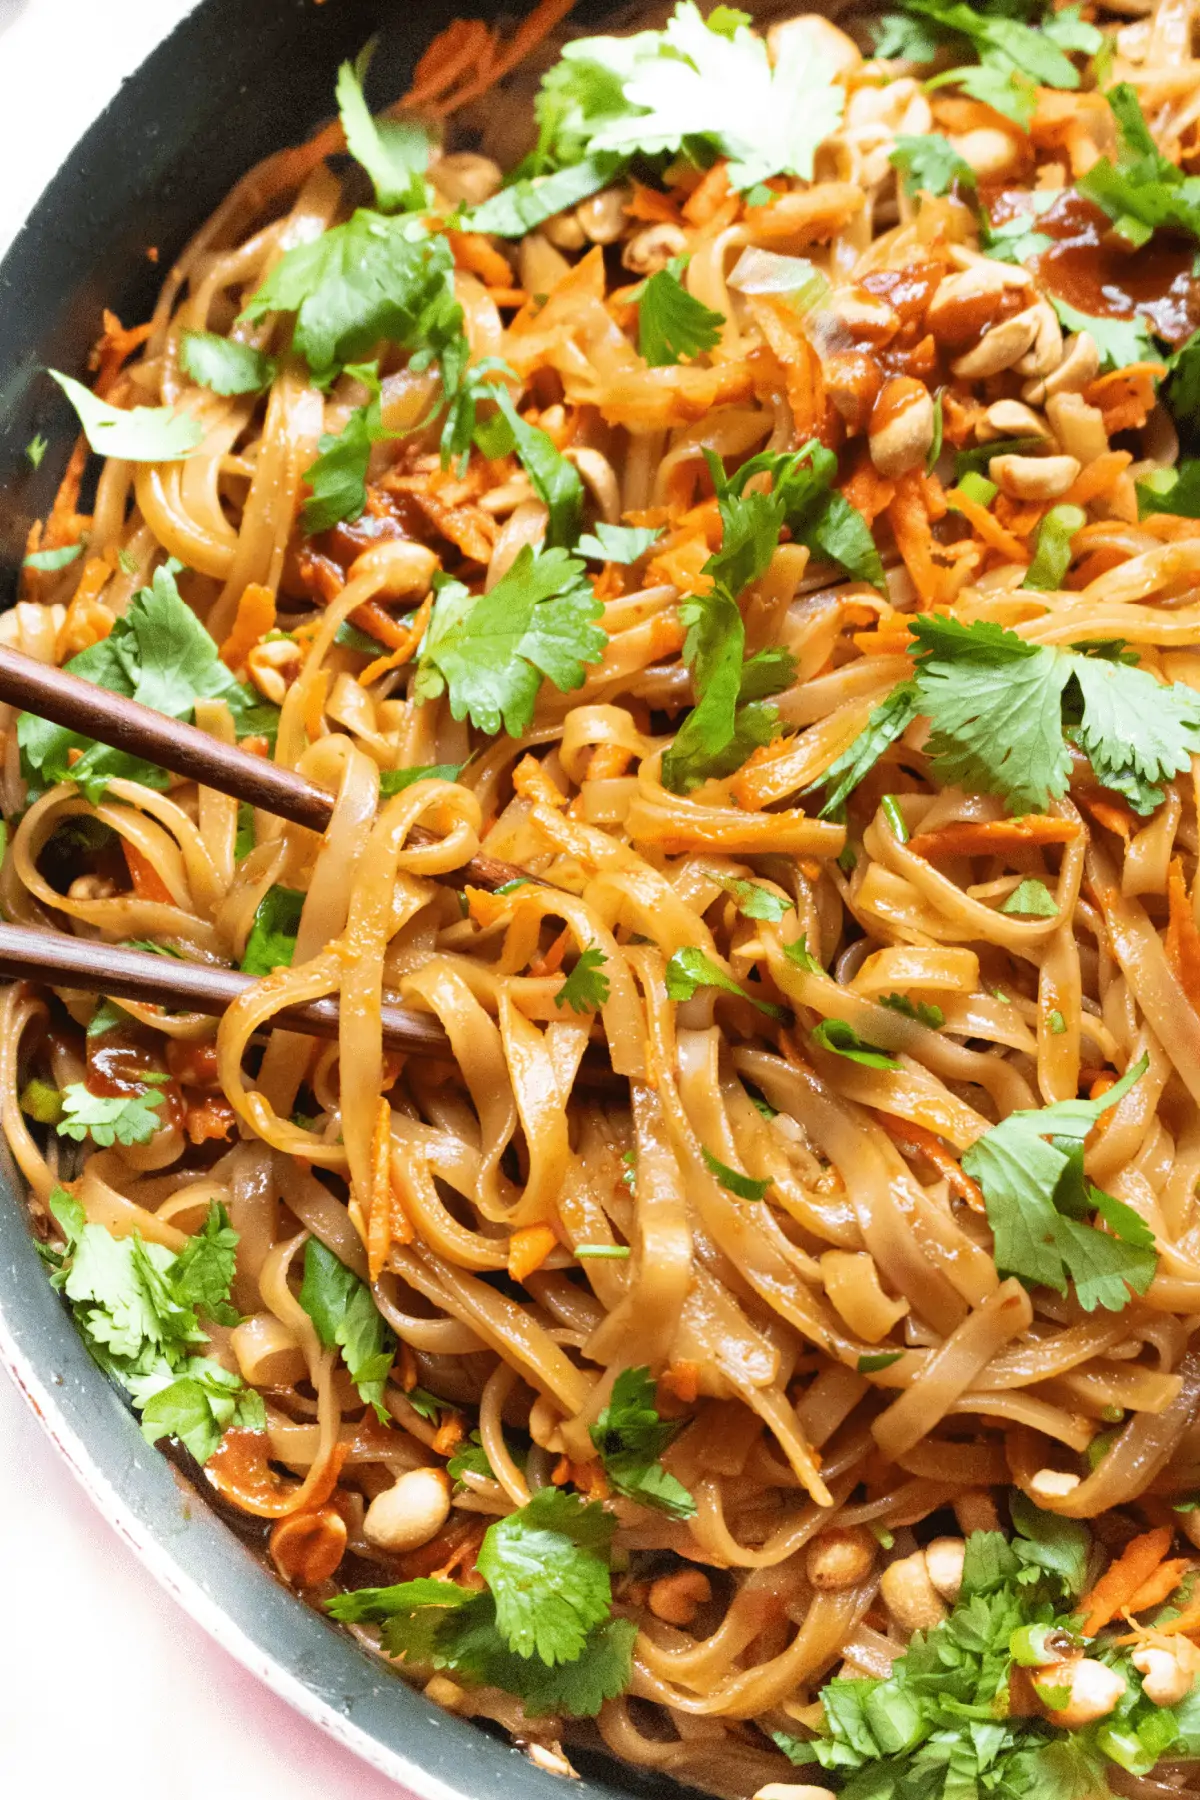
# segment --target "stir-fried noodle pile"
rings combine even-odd
[[[5,917],[164,957],[243,968],[259,978],[222,1019],[22,985],[4,999],[3,1126],[28,1183],[49,1273],[152,1439],[178,1439],[224,1503],[262,1523],[276,1569],[454,1711],[496,1720],[564,1773],[562,1738],[736,1797],[792,1777],[855,1795],[1173,1793],[1200,1752],[1197,1402],[1200,1397],[1200,900],[1200,466],[1186,455],[1200,422],[1200,102],[1191,8],[912,1],[869,31],[807,15],[756,31],[730,7],[704,21],[688,0],[636,37],[568,38],[557,0],[508,33],[460,21],[431,46],[404,101],[372,118],[365,57],[338,78],[339,123],[250,173],[186,248],[142,328],[107,315],[89,389],[62,378],[85,431],[30,550],[3,641],[297,771],[336,797],[323,837],[27,715],[5,721]],[[441,1025],[444,1055],[385,1050],[380,1006],[399,1000]],[[281,1009],[328,995],[341,1007],[336,1043],[269,1028]],[[516,870],[492,892],[463,870],[480,851]]]

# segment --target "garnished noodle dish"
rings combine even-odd
[[[544,1767],[568,1774],[578,1745],[737,1799],[1150,1795],[1187,1791],[1200,1750],[1200,1352],[1189,1342],[1200,1315],[1200,464],[1187,455],[1200,421],[1200,92],[1188,4],[913,1],[875,21],[676,10],[588,39],[548,0],[508,32],[459,20],[421,58],[406,97],[372,116],[367,52],[337,78],[338,123],[249,173],[181,255],[144,326],[106,315],[88,386],[58,374],[83,429],[48,519],[37,522],[2,641],[300,773],[335,797],[321,836],[29,715],[5,716],[1,905],[8,920],[162,954],[258,977],[221,1019],[22,983],[3,997],[3,1127],[27,1182],[47,1273],[152,1442],[173,1440],[217,1503],[255,1522],[277,1573],[451,1711],[498,1722]],[[400,1001],[443,1030],[445,1051],[408,1057],[384,1048],[382,1008]],[[283,1008],[331,995],[341,1010],[336,1042],[270,1028]],[[464,866],[479,855],[511,866],[486,888]]]

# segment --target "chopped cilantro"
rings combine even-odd
[[[568,1006],[576,1013],[587,1013],[603,1005],[610,995],[610,980],[601,971],[608,958],[596,947],[583,950],[561,987],[554,996],[556,1008]]]
[[[897,1058],[864,1041],[847,1021],[835,1018],[826,1018],[814,1027],[812,1033],[813,1040],[823,1048],[862,1065],[878,1069],[893,1070],[900,1066]]]
[[[55,549],[34,552],[25,556],[22,567],[45,573],[54,573],[70,565],[83,554],[85,547],[83,541],[74,544]]]
[[[97,1146],[108,1148],[117,1143],[129,1146],[147,1143],[163,1128],[164,1122],[158,1111],[166,1097],[160,1089],[152,1085],[144,1093],[117,1097],[94,1096],[82,1083],[73,1083],[64,1088],[61,1095],[61,1115],[56,1127],[58,1134],[80,1142],[88,1135]],[[166,1075],[146,1079],[163,1083]]]
[[[719,1160],[706,1146],[701,1145],[702,1158],[709,1171],[723,1187],[746,1201],[759,1201],[763,1200],[771,1187],[770,1178],[755,1179]]]
[[[624,1368],[614,1382],[608,1402],[590,1429],[591,1440],[599,1452],[611,1487],[620,1495],[680,1519],[692,1516],[697,1508],[688,1490],[662,1466],[660,1457],[680,1431],[680,1422],[661,1419],[654,1403],[655,1385],[648,1367]]]
[[[1060,321],[1067,331],[1075,333],[1086,331],[1092,336],[1101,354],[1101,371],[1119,370],[1133,363],[1157,359],[1147,322],[1139,314],[1128,319],[1091,315],[1082,312],[1052,294],[1051,300]]]
[[[620,154],[609,152],[585,157],[577,163],[541,177],[522,177],[512,182],[495,195],[469,211],[463,219],[463,230],[519,239],[549,219],[572,208],[610,184],[622,171],[626,160]]]
[[[1076,182],[1076,189],[1112,219],[1116,233],[1136,248],[1148,242],[1156,229],[1166,228],[1200,238],[1200,177],[1186,174],[1160,153],[1149,130],[1133,85],[1121,82],[1105,94],[1118,128],[1118,149],[1116,165],[1106,155],[1099,158]]]
[[[377,1308],[369,1287],[316,1238],[310,1238],[305,1247],[304,1272],[299,1298],[326,1348],[340,1348],[348,1372],[362,1400],[371,1406],[382,1423],[392,1423],[383,1402],[388,1374],[395,1355],[395,1339]]]
[[[639,352],[651,367],[677,365],[683,357],[694,358],[711,350],[719,343],[725,320],[723,315],[707,307],[684,288],[680,280],[685,260],[677,257],[671,264],[652,275],[641,286],[637,296]]]
[[[1089,1313],[1099,1306],[1119,1312],[1133,1292],[1145,1294],[1157,1266],[1154,1235],[1133,1209],[1086,1182],[1083,1170],[1083,1141],[1101,1114],[1117,1104],[1146,1071],[1145,1057],[1096,1101],[1070,1100],[1038,1110],[1016,1111],[985,1133],[963,1154],[962,1167],[983,1189],[998,1269],[1031,1285],[1044,1285],[1066,1293],[1068,1278],[1074,1282],[1080,1305]],[[1087,1221],[1096,1213],[1108,1229],[1103,1231]]]
[[[593,533],[581,535],[576,547],[576,553],[590,559],[624,565],[634,564],[651,549],[661,536],[661,529],[613,526],[603,522],[598,522]]]
[[[858,1372],[864,1374],[878,1372],[892,1366],[903,1357],[904,1351],[893,1351],[862,1354],[857,1359],[856,1367]]]
[[[166,564],[156,569],[151,586],[138,591],[125,614],[116,621],[109,636],[68,661],[67,670],[112,692],[129,696],[169,717],[191,721],[197,696],[219,698],[228,702],[239,737],[274,729],[277,710],[262,703],[256,691],[239,683],[218,656],[217,646],[179,594],[175,579],[176,565]],[[93,803],[102,796],[109,781],[119,778],[134,780],[152,788],[166,789],[170,778],[165,772],[123,750],[111,748],[25,712],[16,724],[23,771],[33,790],[64,780],[75,781]],[[72,751],[83,753],[71,762]]]
[[[179,357],[182,368],[197,384],[223,396],[262,392],[271,385],[277,372],[276,362],[249,344],[208,332],[185,330],[181,335]]]
[[[948,194],[956,183],[965,189],[974,189],[978,183],[975,172],[947,139],[936,134],[917,137],[897,136],[888,161],[901,173],[905,193],[913,198],[922,190],[936,196]]]
[[[945,1017],[941,1007],[922,1001],[914,1002],[906,995],[897,992],[880,996],[879,1004],[932,1030],[940,1029],[945,1024]]]
[[[127,461],[156,462],[182,459],[197,449],[204,435],[202,426],[188,413],[171,407],[122,409],[112,406],[74,379],[50,368],[49,373],[73,405],[91,449],[99,455]]]
[[[49,446],[47,439],[39,433],[27,445],[25,454],[32,467],[36,470],[40,467]]]
[[[1136,483],[1139,517],[1145,518],[1158,512],[1192,518],[1200,518],[1200,460],[1186,460],[1174,468],[1160,468]],[[1196,399],[1200,404],[1200,382]]]
[[[788,961],[807,973],[824,975],[826,971],[818,960],[808,949],[806,933],[801,933],[794,941],[784,946],[784,954]]]
[[[426,779],[433,779],[456,782],[465,764],[440,764],[404,769],[382,770],[380,778],[380,792],[382,798],[390,798],[406,789],[418,781]]]
[[[873,710],[863,730],[806,792],[824,785],[828,791],[818,817],[828,818],[839,813],[850,795],[887,749],[901,737],[919,714],[915,684],[907,682],[898,687]]]
[[[266,976],[278,967],[290,967],[294,956],[297,932],[306,894],[274,884],[269,888],[258,906],[240,965],[243,972],[257,976]]]
[[[992,259],[1017,264],[1026,264],[1052,247],[1055,240],[1050,235],[1035,228],[1034,221],[1050,208],[1057,197],[1053,192],[1031,191],[1021,194],[1022,208],[1003,222],[993,223],[985,208],[981,209],[980,234],[981,246]]]
[[[1047,1016],[1047,1025],[1051,1035],[1061,1035],[1065,1034],[1067,1027],[1065,1019],[1061,1012],[1053,1009]]]
[[[304,473],[309,492],[303,507],[304,529],[311,535],[322,533],[342,521],[355,521],[362,515],[367,501],[366,479],[372,448],[393,436],[383,424],[381,388],[376,365],[347,365],[347,371],[366,384],[372,393],[367,403],[353,410],[339,434],[323,433],[318,440],[318,455]]]
[[[548,546],[572,549],[580,534],[583,510],[583,484],[577,469],[557,448],[547,432],[523,419],[505,387],[497,385],[490,391],[508,428],[516,452],[536,491],[547,506],[549,517],[546,540]]]
[[[448,693],[453,718],[469,717],[479,729],[495,735],[503,725],[511,736],[522,736],[530,726],[543,674],[566,693],[584,684],[586,664],[601,659],[608,637],[594,622],[604,610],[584,576],[584,565],[559,547],[539,551],[525,545],[504,577],[488,593],[475,596],[460,582],[442,580],[425,638],[414,691],[418,701]]]
[[[717,878],[725,892],[733,898],[740,913],[750,919],[775,922],[781,921],[792,908],[792,902],[762,885],[739,877],[722,876]]]
[[[727,975],[700,950],[689,946],[676,951],[666,965],[666,991],[672,1001],[689,1001],[700,987],[712,987],[749,1001],[768,1016],[779,1019],[787,1017],[785,1009],[755,997]]]
[[[1045,884],[1038,878],[1024,878],[998,909],[1005,914],[1047,918],[1057,916],[1058,906]]]
[[[340,119],[344,130],[347,150],[370,175],[379,209],[386,213],[402,210],[423,211],[430,201],[424,177],[429,163],[431,146],[428,132],[418,119],[408,115],[400,119],[375,119],[370,112],[362,91],[375,43],[369,41],[354,63],[344,62],[339,68],[336,91]]]

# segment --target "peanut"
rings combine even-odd
[[[347,1544],[347,1526],[339,1513],[330,1505],[315,1511],[296,1513],[279,1521],[272,1530],[269,1541],[270,1555],[282,1578],[291,1585],[304,1589],[313,1588],[330,1579],[341,1562]]]
[[[910,1632],[930,1630],[946,1618],[946,1609],[931,1580],[924,1552],[919,1550],[909,1556],[891,1563],[883,1572],[880,1585],[881,1596],[896,1623],[904,1630]]]
[[[876,1542],[864,1528],[843,1529],[835,1527],[820,1534],[806,1549],[805,1570],[810,1584],[820,1592],[835,1592],[854,1586],[868,1575],[875,1558]]]
[[[1040,457],[1007,454],[993,457],[988,464],[989,477],[1012,499],[1038,501],[1058,499],[1070,488],[1080,471],[1080,463],[1074,456],[1056,455]]]
[[[873,408],[868,438],[871,459],[879,473],[890,480],[922,465],[932,445],[934,430],[934,411],[932,399],[923,384],[910,377],[899,377],[885,383]]]
[[[625,245],[622,254],[622,265],[635,274],[647,276],[663,270],[673,258],[683,253],[687,246],[686,236],[680,227],[665,221],[648,226],[640,231]]]
[[[687,1568],[657,1579],[649,1588],[648,1602],[651,1612],[665,1622],[682,1627],[692,1623],[700,1607],[711,1599],[711,1584],[702,1571],[695,1568]]]
[[[411,1550],[429,1542],[445,1523],[450,1511],[449,1489],[446,1476],[440,1468],[421,1467],[403,1473],[393,1486],[372,1500],[364,1519],[363,1532],[368,1541],[382,1548],[395,1552]]]

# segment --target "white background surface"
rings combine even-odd
[[[161,1800],[396,1800],[399,1789],[303,1721],[216,1647],[160,1589],[86,1499],[8,1379],[0,1372],[0,1594],[0,1792],[33,1800]],[[122,80],[190,8],[190,0],[0,0],[0,254],[69,149]]]

